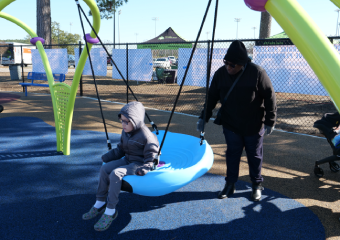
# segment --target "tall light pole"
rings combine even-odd
[[[235,22],[237,22],[237,26],[236,35],[236,39],[238,39],[238,23],[240,22],[241,18],[235,18]]]
[[[119,15],[121,14],[121,10],[119,10],[118,13],[118,32],[119,40],[119,44],[120,44],[120,32],[119,19]],[[119,45],[119,49],[120,49],[120,45]]]
[[[337,19],[336,30],[336,37],[338,34],[338,29],[339,15],[340,9],[337,9],[334,11],[338,13]]]
[[[116,10],[114,6],[113,22],[113,36],[114,50],[115,48],[115,14]]]
[[[153,21],[155,21],[155,38],[156,36],[156,22],[160,19],[157,17],[152,18]]]
[[[137,44],[137,39],[138,33],[135,33],[136,37],[136,42]]]
[[[254,31],[254,40],[255,38],[255,31],[256,27],[252,27],[252,28]]]
[[[210,32],[208,31],[206,32],[207,36],[207,40],[209,40],[209,36],[208,36]]]

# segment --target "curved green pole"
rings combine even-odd
[[[65,122],[64,145],[64,154],[69,156],[70,152],[70,147],[71,129],[75,100],[77,91],[79,86],[80,78],[84,68],[88,55],[87,48],[84,48],[79,59],[71,87],[71,90],[67,107],[67,113]],[[97,6],[94,0],[83,0],[89,7],[91,11],[93,18],[93,27],[98,35],[100,26],[100,14]],[[92,30],[90,34],[92,38],[96,38],[95,34]],[[92,47],[92,44],[88,44],[89,50],[90,51]]]
[[[70,145],[71,129],[74,106],[76,95],[80,80],[81,75],[85,65],[88,54],[86,47],[81,55],[76,69],[67,103],[67,107],[65,119],[65,129],[63,134],[59,133],[61,131],[59,127],[58,112],[61,109],[57,109],[57,101],[56,97],[54,93],[54,88],[56,85],[56,92],[58,86],[69,87],[68,85],[61,83],[55,84],[54,81],[53,76],[46,54],[40,41],[38,41],[36,45],[42,58],[42,59],[47,76],[51,94],[53,105],[55,121],[57,137],[57,150],[63,149],[63,153],[66,155],[70,155]],[[37,37],[37,34],[30,28],[25,24],[19,20],[14,18],[7,14],[1,12],[6,6],[15,1],[16,0],[0,0],[0,16],[6,19],[11,21],[24,29],[29,33],[31,37]],[[92,13],[93,17],[93,26],[96,32],[99,33],[100,23],[100,14],[96,4],[94,0],[83,0],[89,7]],[[95,33],[92,30],[90,34],[94,39],[96,37]],[[90,50],[93,44],[88,44]],[[59,146],[61,141],[63,146]],[[59,138],[63,138],[62,140]]]
[[[340,82],[339,78],[340,72],[340,57],[338,52],[321,30],[311,18],[297,2],[296,0],[269,0],[265,3],[264,7],[275,19],[283,29],[302,54],[321,82],[333,101],[338,111],[340,112]],[[339,0],[333,0],[333,2],[339,3]],[[250,2],[253,0],[248,0],[246,1]]]
[[[0,2],[0,11],[4,10],[2,9],[4,8],[11,3],[15,1],[16,0],[3,0],[1,1]]]
[[[339,9],[340,7],[340,1],[338,0],[331,0]]]
[[[54,84],[53,74],[52,73],[48,60],[47,56],[40,41],[38,41],[36,45],[42,58],[43,64],[48,78],[48,82],[50,86]],[[10,21],[16,24],[20,27],[24,29],[32,38],[37,37],[37,34],[28,26],[24,23],[17,19],[5,13],[1,12],[0,13],[0,17],[1,17]]]
[[[47,77],[51,94],[52,101],[54,114],[56,134],[57,136],[60,135],[59,130],[59,122],[57,119],[57,111],[55,97],[54,93],[52,89],[54,82],[52,71],[49,64],[48,59],[43,47],[42,43],[39,41],[37,41],[36,45],[41,56],[44,67]],[[25,30],[32,38],[37,37],[37,34],[27,25],[21,21],[15,18],[8,14],[1,12],[0,13],[0,17],[10,21],[14,23]],[[57,150],[59,151],[61,147],[59,141],[57,141]],[[1,1],[0,4],[2,3]]]
[[[265,6],[266,10],[272,15],[284,30],[305,58],[329,94],[337,109],[340,113],[340,82],[339,78],[340,70],[340,57],[338,52],[334,47],[326,36],[305,11],[297,2],[296,0],[268,0]]]

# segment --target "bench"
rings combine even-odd
[[[18,83],[21,85],[25,88],[25,96],[27,96],[27,87],[30,86],[36,86],[45,87],[49,87],[49,85],[47,84],[37,83],[34,81],[48,81],[46,73],[30,72],[29,71],[27,78],[31,80],[31,82],[23,83]],[[65,80],[65,74],[60,74],[54,73],[53,76],[54,80],[60,82],[64,82]]]

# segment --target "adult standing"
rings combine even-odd
[[[217,196],[222,199],[229,197],[235,193],[235,184],[238,179],[241,156],[244,148],[247,156],[249,168],[249,173],[252,184],[251,200],[258,201],[261,199],[263,178],[261,172],[263,157],[263,137],[272,133],[275,124],[277,107],[275,93],[271,82],[265,70],[261,67],[251,62],[244,44],[237,40],[232,42],[224,58],[224,65],[215,72],[214,76],[209,89],[207,106],[206,111],[206,122],[208,122],[218,101],[222,104],[214,123],[223,126],[223,131],[227,145],[226,160],[227,169],[224,188]],[[203,123],[204,109],[197,124],[197,131],[203,131]]]

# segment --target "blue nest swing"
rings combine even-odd
[[[149,172],[144,176],[130,175],[123,178],[122,190],[145,196],[161,196],[173,192],[202,176],[211,168],[214,161],[213,152],[209,144],[204,140],[202,145],[199,144],[200,139],[192,136],[183,134],[168,132],[167,134],[166,141],[162,149],[161,161],[160,162],[155,170]],[[157,136],[159,141],[163,139],[165,131],[160,131]]]
[[[121,190],[146,196],[161,196],[173,192],[198,178],[207,172],[211,168],[214,159],[212,150],[209,144],[204,139],[204,126],[199,138],[188,135],[168,132],[169,126],[189,68],[209,9],[212,0],[209,0],[207,8],[198,34],[189,59],[182,82],[173,107],[167,127],[165,131],[158,131],[157,127],[151,120],[147,113],[145,114],[156,133],[158,139],[161,143],[158,154],[162,151],[161,161],[157,163],[157,168],[149,172],[144,176],[129,175],[124,177]],[[80,20],[81,18],[81,11],[97,37],[95,41],[99,41],[131,93],[137,102],[138,100],[127,82],[119,70],[116,64],[102,42],[94,28],[79,4],[78,5]],[[214,42],[214,37],[216,25],[217,9],[216,3],[214,28],[210,53],[209,65],[207,73],[206,89],[208,92],[210,76]],[[103,114],[99,95],[93,70],[91,58],[89,54],[89,59],[96,88],[97,96],[106,134],[109,151],[111,148],[111,144],[109,139]],[[89,52],[88,44],[88,39],[85,39],[87,51]],[[204,109],[203,116],[205,120],[206,109]],[[84,27],[82,23],[83,32],[85,36]],[[207,92],[205,101],[207,104]],[[164,145],[165,136],[167,140]]]

